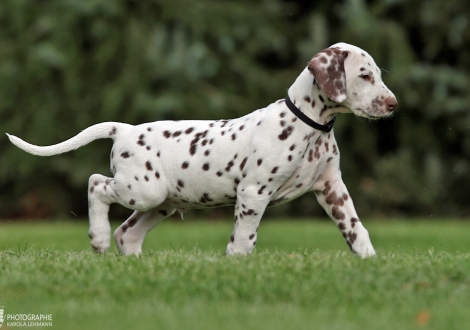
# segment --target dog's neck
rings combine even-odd
[[[291,100],[296,106],[298,108],[311,119],[320,124],[325,124],[330,121],[333,116],[338,113],[350,112],[349,109],[341,105],[330,100],[314,81],[314,77],[307,67],[298,77],[288,91],[288,94]]]

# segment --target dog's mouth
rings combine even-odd
[[[369,113],[361,109],[357,108],[355,112],[356,112],[356,115],[372,120],[377,120],[391,116],[393,112],[385,112],[385,113],[381,115],[377,115]]]

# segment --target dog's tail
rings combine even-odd
[[[61,143],[49,146],[37,146],[26,142],[15,136],[7,134],[8,137],[12,143],[21,149],[31,154],[41,156],[49,156],[63,153],[77,149],[95,140],[99,139],[110,138],[114,139],[120,130],[127,126],[131,125],[114,122],[105,122],[94,125],[87,128],[75,136]]]

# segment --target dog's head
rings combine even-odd
[[[313,75],[317,84],[330,100],[343,106],[350,109],[356,115],[374,119],[390,115],[397,106],[397,101],[393,93],[386,87],[381,78],[381,72],[370,55],[366,52],[359,48],[345,43],[338,43],[316,54],[308,64],[308,69]]]

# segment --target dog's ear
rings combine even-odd
[[[346,51],[342,51],[337,48],[327,48],[316,54],[308,64],[308,69],[313,75],[320,88],[330,100],[339,103],[343,102],[346,98],[346,75],[344,67],[344,62],[350,52]]]

